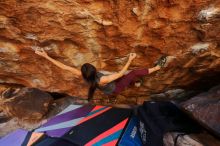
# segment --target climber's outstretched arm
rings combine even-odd
[[[111,82],[123,76],[125,72],[126,72],[132,61],[136,56],[136,53],[130,53],[129,56],[129,58],[126,64],[120,72],[114,73],[110,75],[104,76],[103,75],[100,79],[100,84],[103,85],[101,84],[106,84]]]
[[[38,51],[40,50],[36,50],[35,53],[38,54],[38,55],[43,57],[51,62],[58,67],[65,70],[72,72],[76,77],[80,77],[81,76],[81,72],[77,69],[73,67],[68,66],[54,59],[49,56],[48,55],[43,49],[42,50]]]

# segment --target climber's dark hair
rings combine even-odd
[[[85,81],[86,80],[90,85],[90,87],[88,93],[88,100],[91,100],[93,97],[95,91],[98,85],[96,81],[96,76],[97,72],[96,68],[92,65],[88,63],[86,63],[82,65],[81,70],[82,75]]]

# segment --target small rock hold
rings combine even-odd
[[[31,33],[27,33],[25,36],[26,39],[34,40],[38,40],[37,36],[35,34]]]
[[[113,24],[111,21],[98,19],[94,21],[96,21],[96,22],[101,24],[105,26],[109,26]]]
[[[164,66],[164,67],[168,67],[169,64],[175,59],[177,58],[174,56],[167,56],[167,60]]]
[[[8,21],[7,17],[0,15],[0,28],[5,28],[8,22],[6,21]]]
[[[132,9],[132,11],[135,15],[139,16],[140,14],[140,12],[138,8],[136,7]]]
[[[107,25],[111,25],[114,24],[110,21],[107,21],[105,20],[101,23],[104,25],[109,26]]]

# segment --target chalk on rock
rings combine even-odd
[[[169,64],[170,63],[177,57],[174,56],[167,56],[167,60],[164,66],[165,67],[167,67]]]
[[[207,51],[209,47],[209,43],[198,43],[196,44],[191,47],[192,51],[193,54],[197,54],[204,51]]]
[[[114,24],[110,21],[104,20],[102,22],[103,25],[108,26]]]
[[[205,21],[203,20],[207,21],[216,16],[216,15],[220,15],[220,9],[218,8],[212,7],[207,8],[209,9],[201,10],[198,16],[198,19],[201,21]]]
[[[31,49],[35,51],[45,50],[48,51],[53,49],[53,46],[42,47],[36,46],[31,46]]]
[[[27,33],[26,35],[25,33],[25,38],[31,40],[38,40],[38,38],[35,34],[31,33]]]
[[[132,11],[135,15],[139,16],[140,14],[140,12],[138,8],[136,7],[132,9]]]
[[[31,49],[35,51],[41,50],[42,49],[38,46],[31,46]]]

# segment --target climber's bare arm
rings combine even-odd
[[[109,83],[123,76],[125,72],[126,72],[132,61],[136,56],[136,53],[130,53],[129,56],[129,58],[126,64],[120,72],[114,73],[110,75],[104,76],[101,77],[100,82],[101,85]]]
[[[58,67],[65,70],[72,72],[76,77],[80,77],[81,76],[81,72],[77,69],[73,67],[68,66],[54,59],[49,56],[48,55],[43,49],[42,50],[38,51],[40,50],[36,50],[35,53],[38,54],[38,55],[43,57],[51,62]]]

